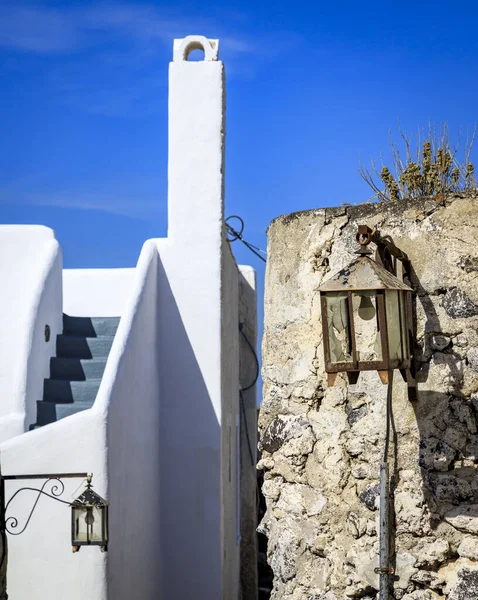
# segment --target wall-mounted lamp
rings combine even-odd
[[[393,369],[399,369],[409,388],[409,399],[415,399],[415,387],[413,353],[415,338],[413,326],[413,291],[410,285],[411,265],[407,255],[397,247],[389,237],[382,237],[378,231],[363,225],[358,227],[356,239],[359,244],[358,258],[320,286],[325,364],[329,385],[333,385],[338,372],[346,372],[350,383],[356,383],[361,371],[377,370],[383,383],[388,384],[387,395],[385,446],[380,471],[380,562],[375,572],[380,575],[379,600],[389,600],[390,578],[395,572],[390,563],[390,496],[388,459],[391,415]],[[397,277],[396,260],[402,262],[402,281]],[[372,241],[377,248],[374,260],[368,246]]]
[[[102,498],[92,489],[91,482],[92,475],[87,477],[87,487],[83,493],[71,504],[72,508],[72,544],[74,552],[78,551],[82,545],[99,545],[103,551],[107,550],[108,538],[108,503]]]
[[[44,496],[70,506],[72,511],[71,526],[71,535],[73,551],[78,551],[82,545],[98,545],[103,550],[107,550],[108,538],[108,503],[93,491],[91,484],[92,475],[85,473],[63,473],[58,474],[4,475],[0,475],[0,533],[3,537],[7,533],[14,535],[20,535],[26,530],[40,497]],[[17,530],[19,522],[16,516],[7,516],[8,508],[17,495],[25,491],[34,491],[37,495],[23,528]],[[69,502],[60,498],[64,491],[64,486],[62,479],[66,478],[87,478],[87,486],[83,493],[73,502]],[[39,479],[46,480],[40,488],[30,487],[23,487],[17,490],[5,504],[5,481],[12,480],[37,480]],[[4,559],[4,555],[0,561],[1,565]]]
[[[407,255],[394,246],[393,242],[366,226],[359,226],[356,238],[360,246],[355,260],[320,286],[324,349],[325,359],[325,369],[328,375],[328,384],[333,386],[338,372],[347,372],[351,384],[356,382],[361,371],[377,370],[383,383],[389,383],[389,370],[400,369],[405,380],[412,384],[413,377],[410,372],[412,364],[411,344],[412,316],[412,288],[396,276],[394,257],[404,263],[404,272],[408,278],[409,261]],[[367,246],[373,241],[377,246],[375,261]]]

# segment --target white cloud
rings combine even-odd
[[[0,45],[4,47],[29,52],[46,53],[70,50],[80,44],[79,36],[81,32],[76,25],[64,11],[42,8],[22,6],[3,3],[0,7]]]
[[[53,207],[91,211],[98,211],[140,219],[149,219],[157,216],[158,212],[166,205],[166,193],[160,192],[165,186],[163,178],[153,174],[146,178],[130,174],[122,179],[118,177],[114,181],[102,186],[102,190],[96,192],[93,185],[85,184],[81,190],[78,185],[73,188],[69,186],[57,186],[53,172],[46,181],[44,172],[31,172],[27,174],[0,187],[0,207],[8,205]]]
[[[70,8],[54,9],[39,5],[20,5],[15,1],[0,4],[0,46],[10,49],[42,54],[49,54],[79,51],[89,47],[99,46],[116,41],[133,43],[140,49],[145,50],[157,48],[159,44],[171,44],[173,37],[183,37],[193,32],[209,31],[213,36],[217,36],[217,31],[224,28],[210,20],[191,15],[175,17],[165,14],[155,6],[143,3],[98,2],[78,8]],[[237,37],[224,35],[224,43],[231,54],[240,54],[251,51],[250,43]]]
[[[25,193],[0,199],[0,205],[12,205],[35,206],[53,207],[92,211],[99,211],[134,218],[147,220],[158,212],[159,199],[149,200],[137,198],[126,200],[116,197],[91,194],[72,194],[64,191],[64,193],[50,194],[43,193],[37,194],[31,194]]]

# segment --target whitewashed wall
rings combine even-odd
[[[1,461],[3,474],[82,472],[94,472],[93,484],[100,495],[113,498],[110,511],[110,551],[104,555],[97,547],[85,548],[72,555],[70,537],[70,509],[64,505],[42,498],[28,528],[20,537],[9,537],[9,550],[7,584],[10,598],[18,598],[63,600],[67,588],[69,600],[105,600],[108,596],[117,600],[129,600],[136,594],[146,600],[157,600],[158,568],[154,558],[158,532],[158,415],[159,409],[156,343],[157,251],[155,244],[147,241],[143,248],[118,330],[110,353],[102,382],[93,408],[13,439],[1,446]],[[35,496],[32,492],[24,492],[12,504],[8,514],[19,517],[20,525],[24,522]],[[72,501],[82,491],[81,480],[64,480],[66,484],[65,500]],[[7,499],[21,484],[36,486],[37,482],[7,482]]]
[[[93,471],[95,488],[110,501],[110,543],[107,555],[92,547],[71,555],[69,509],[52,502],[42,502],[25,535],[11,539],[8,576],[9,593],[12,598],[63,600],[67,589],[68,600],[186,599],[229,600],[239,599],[240,531],[239,349],[238,290],[240,275],[225,238],[223,206],[224,142],[224,75],[222,62],[217,61],[217,44],[195,36],[175,43],[175,61],[170,65],[169,210],[168,238],[145,242],[136,270],[92,270],[67,272],[65,279],[65,313],[88,316],[122,316],[93,408],[4,443],[0,448],[3,473]],[[205,62],[186,62],[188,50],[203,43],[207,58]],[[15,513],[24,514],[32,499],[20,498]],[[78,482],[68,482],[66,499],[73,499]]]
[[[159,511],[161,492],[159,477],[160,435],[159,411],[161,399],[159,391],[159,366],[161,359],[158,346],[158,251],[154,241],[147,241],[144,246],[138,264],[132,290],[115,338],[111,358],[108,363],[96,403],[98,409],[107,413],[106,444],[108,455],[108,494],[111,501],[110,514],[110,539],[108,563],[108,598],[116,600],[130,600],[135,597],[144,600],[157,600],[160,586],[160,575],[158,567]]]
[[[37,600],[48,598],[52,600],[61,600],[67,596],[69,600],[106,600],[106,553],[101,553],[98,547],[83,548],[77,553],[71,552],[71,515],[69,507],[46,498],[41,498],[26,531],[18,536],[8,536],[8,555],[7,590],[10,598]],[[1,445],[2,474],[81,472],[94,472],[94,488],[102,497],[106,492],[106,475],[107,453],[105,441],[106,415],[91,409],[14,438]],[[19,529],[23,526],[36,497],[34,493],[26,491],[17,497],[9,508],[7,516],[16,516],[19,521]],[[65,489],[62,499],[71,501],[82,492],[81,480],[65,480]],[[21,482],[6,482],[7,500],[17,488],[26,485],[36,487],[39,481]]]
[[[239,599],[240,567],[240,474],[241,468],[240,447],[239,364],[239,271],[228,244],[224,242],[222,252],[221,325],[221,381],[222,403],[222,486],[223,558],[222,577],[223,583],[222,598],[234,600]]]
[[[240,385],[243,390],[240,408],[240,422],[241,426],[240,447],[241,474],[240,489],[240,522],[241,536],[240,581],[242,597],[245,600],[257,600],[258,592],[258,549],[256,528],[258,520],[257,509],[257,473],[256,469],[257,457],[257,410],[256,383],[259,373],[259,368],[257,360],[248,342],[255,348],[257,335],[257,312],[256,275],[254,269],[248,266],[240,265],[239,306],[239,318],[245,337],[240,335]]]
[[[41,400],[43,391],[43,379],[49,375],[49,359],[55,352],[56,335],[62,331],[62,294],[61,281],[62,255],[52,230],[42,226],[0,225],[0,276],[2,283],[2,291],[0,295],[0,327],[2,342],[0,346],[0,442],[22,433],[36,420],[36,401]],[[49,341],[45,341],[45,325],[49,325],[51,334]]]
[[[104,317],[119,316],[123,314],[125,304],[128,298],[134,275],[135,268],[118,268],[114,269],[63,269],[63,311],[69,315],[91,317]]]
[[[230,340],[225,340],[225,316],[221,290],[228,280],[226,271],[223,227],[224,121],[224,71],[222,63],[217,60],[217,43],[195,37],[175,42],[175,59],[169,66],[169,154],[168,239],[160,241],[159,313],[160,393],[161,399],[160,434],[161,537],[160,542],[161,598],[182,598],[233,599],[234,581],[223,579],[223,566],[229,561],[230,543],[223,543],[230,518],[231,502],[222,502],[221,489],[226,482],[221,477],[223,460],[229,461],[229,456],[221,444],[221,428],[225,417],[222,410],[232,402],[223,395],[230,392],[222,376],[224,368],[237,369],[238,358],[228,352]],[[201,44],[206,50],[206,61],[186,62],[188,50]],[[237,336],[237,321],[229,336]],[[235,429],[230,444],[235,447]],[[237,304],[230,310],[237,311]]]

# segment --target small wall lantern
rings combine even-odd
[[[389,370],[400,369],[406,381],[411,382],[410,368],[412,362],[410,336],[412,321],[411,314],[412,288],[396,277],[393,256],[409,265],[408,257],[391,242],[366,226],[360,226],[356,238],[359,243],[358,258],[320,286],[325,369],[328,374],[328,384],[333,385],[338,372],[347,372],[351,384],[356,382],[361,371],[377,370],[383,384],[389,383]],[[372,252],[366,247],[372,240],[378,247],[376,261],[371,258]]]
[[[87,479],[87,487],[83,493],[71,504],[72,512],[72,540],[73,552],[78,551],[82,545],[96,545],[100,546],[102,550],[106,551],[108,542],[108,503],[93,490],[91,484],[91,476],[89,475]]]

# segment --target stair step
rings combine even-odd
[[[84,359],[60,357],[53,357],[50,361],[50,378],[58,380],[81,381],[89,379],[101,379],[105,369],[107,358]]]
[[[56,345],[57,353],[57,357],[63,357],[87,359],[92,358],[103,358],[107,357],[111,348],[115,336],[88,337],[68,335],[58,335]]]
[[[89,402],[93,403],[95,399],[101,382],[101,378],[96,379],[89,379],[85,381],[72,381],[56,379],[44,379],[44,386],[43,400],[46,403],[56,403]]]
[[[68,404],[56,404],[51,402],[37,401],[37,421],[35,425],[36,427],[45,425],[54,422],[63,418],[91,408],[93,402],[76,402]]]
[[[102,335],[109,336],[114,336],[119,325],[120,317],[77,317],[64,314],[63,317],[63,334],[76,336],[91,337],[97,337]]]

